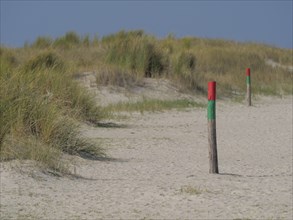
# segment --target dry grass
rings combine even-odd
[[[205,189],[201,189],[201,188],[188,185],[188,186],[181,187],[180,192],[185,194],[194,195],[199,195],[206,192],[210,192],[209,191]]]
[[[292,50],[276,48],[271,46],[252,43],[241,43],[216,39],[215,40],[189,37],[179,39],[169,36],[163,39],[157,39],[139,30],[129,32],[121,31],[115,34],[104,37],[100,40],[96,38],[91,40],[88,36],[81,37],[74,33],[70,32],[56,39],[51,39],[47,37],[40,37],[30,46],[18,49],[8,49],[2,48],[1,51],[5,51],[6,57],[12,65],[17,66],[27,62],[42,53],[50,52],[64,59],[68,71],[74,73],[86,71],[94,71],[98,73],[98,84],[127,86],[137,82],[144,77],[162,77],[170,79],[182,89],[204,94],[207,86],[207,81],[214,80],[218,82],[218,95],[232,98],[235,93],[245,93],[245,69],[250,66],[252,75],[252,87],[254,94],[275,95],[292,94],[292,72],[279,67],[274,68],[266,64],[266,60],[272,60],[283,65],[292,65]]]
[[[175,100],[166,100],[148,99],[144,99],[144,100],[131,103],[129,102],[123,102],[115,104],[112,104],[106,107],[105,106],[105,111],[116,112],[132,112],[136,111],[137,112],[144,113],[145,111],[150,112],[155,112],[173,109],[177,109],[177,110],[189,108],[196,107],[200,108],[205,106],[204,104],[189,100],[185,99]]]
[[[167,78],[182,89],[202,94],[206,93],[208,81],[215,80],[218,84],[217,88],[218,98],[225,97],[235,99],[241,99],[245,93],[245,69],[250,66],[252,75],[252,94],[273,95],[281,95],[292,94],[292,72],[283,68],[270,66],[265,63],[269,59],[284,65],[292,65],[292,50],[282,49],[260,44],[248,43],[240,43],[218,39],[214,40],[190,37],[178,39],[171,35],[163,39],[157,39],[140,31],[134,31],[128,32],[122,31],[100,39],[91,39],[87,36],[81,37],[74,32],[70,32],[56,39],[45,37],[40,37],[33,43],[17,49],[1,47],[0,52],[1,60],[0,83],[0,136],[1,158],[5,159],[22,157],[30,158],[50,164],[51,157],[46,158],[46,149],[48,154],[58,158],[57,153],[64,152],[83,155],[100,155],[101,151],[95,151],[95,146],[79,136],[75,121],[79,120],[97,123],[103,115],[101,109],[97,106],[92,97],[73,80],[73,75],[85,71],[97,71],[97,85],[116,85],[125,87],[136,85],[145,77]],[[108,107],[112,109],[122,109],[128,111],[153,111],[178,107],[178,103],[160,102],[156,100],[146,100],[133,105],[123,104]]]
[[[0,95],[0,116],[1,120],[0,129],[0,151],[1,160],[18,159],[31,159],[47,165],[48,167],[59,170],[63,170],[59,160],[62,152],[93,158],[97,158],[104,155],[100,147],[95,145],[82,137],[79,133],[77,124],[77,120],[94,122],[98,122],[102,115],[101,111],[87,91],[78,86],[67,71],[65,62],[52,52],[42,53],[24,63],[11,62],[6,50],[1,56]]]

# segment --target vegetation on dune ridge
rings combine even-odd
[[[14,49],[2,48],[6,58],[13,66],[18,66],[37,56],[42,53],[52,53],[63,58],[69,72],[75,73],[86,71],[97,71],[97,84],[126,86],[138,82],[145,77],[162,77],[170,80],[183,90],[205,93],[207,85],[207,81],[214,80],[218,82],[218,96],[230,97],[234,94],[242,94],[245,89],[245,69],[250,66],[252,73],[252,89],[254,94],[273,95],[292,94],[292,71],[279,67],[272,67],[265,62],[269,60],[285,65],[292,66],[292,49],[282,49],[266,45],[253,43],[241,43],[218,39],[207,39],[192,37],[176,38],[170,35],[163,39],[159,39],[145,33],[141,30],[135,31],[123,31],[100,38],[96,37],[92,39],[88,36],[79,36],[73,32],[69,32],[59,38],[39,37],[33,43],[22,48]]]
[[[159,39],[147,34],[141,30],[135,31],[122,31],[102,38],[85,36],[80,36],[74,32],[69,32],[59,38],[39,37],[31,44],[26,44],[21,48],[14,48],[0,47],[1,68],[0,73],[0,131],[1,161],[14,158],[34,159],[55,169],[61,169],[58,160],[62,152],[95,158],[104,155],[99,147],[81,137],[78,131],[77,121],[83,121],[98,122],[104,114],[87,91],[80,87],[73,79],[75,74],[86,71],[95,71],[97,75],[97,85],[132,86],[141,82],[144,77],[151,77],[168,79],[182,90],[205,94],[208,81],[215,80],[218,84],[218,97],[236,98],[244,96],[246,87],[245,78],[245,69],[250,66],[252,74],[252,94],[274,95],[292,94],[292,71],[279,66],[275,67],[268,65],[265,61],[270,60],[283,65],[292,66],[292,50],[276,48],[271,46],[253,43],[241,43],[217,39],[207,39],[192,37],[176,38],[170,35],[165,38]],[[107,111],[121,109],[129,111],[143,111],[149,108],[150,111],[196,104],[187,101],[171,103],[154,100],[146,100],[136,106],[123,103],[116,106],[109,106]]]

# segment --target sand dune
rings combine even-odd
[[[208,174],[208,147],[206,109],[189,109],[185,111],[168,111],[161,113],[132,114],[130,118],[117,122],[123,128],[101,128],[85,127],[84,134],[89,137],[101,141],[113,159],[106,161],[94,161],[71,157],[75,165],[75,172],[84,178],[59,177],[48,175],[39,171],[28,161],[20,166],[17,161],[1,163],[1,219],[149,219],[292,219],[292,96],[283,99],[267,98],[254,102],[254,107],[246,107],[245,105],[218,101],[217,106],[217,128],[219,163],[220,175]],[[11,166],[18,166],[17,170]]]

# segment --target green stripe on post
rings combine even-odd
[[[247,105],[250,106],[251,106],[251,79],[250,68],[246,68],[246,79],[247,91],[246,95],[247,101]]]
[[[246,80],[247,85],[250,85],[251,83],[251,79],[249,75],[248,77],[247,75]]]
[[[246,68],[246,82],[248,86],[249,84],[250,86],[251,82],[250,76],[251,76],[250,72],[250,68]]]
[[[208,120],[215,120],[216,116],[216,101],[214,100],[209,100],[208,103],[208,116],[207,114]]]

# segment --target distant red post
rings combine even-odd
[[[208,82],[208,111],[207,115],[208,119],[208,131],[209,151],[209,173],[219,173],[218,166],[217,146],[216,131],[216,83],[217,82],[213,81],[212,82]]]
[[[247,105],[250,106],[251,106],[251,81],[250,68],[246,68],[246,76],[247,92],[246,97],[247,101]]]

